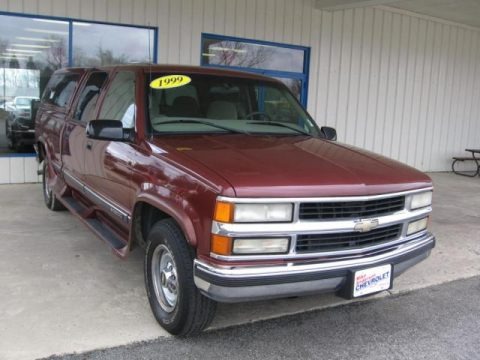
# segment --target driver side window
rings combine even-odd
[[[85,86],[82,91],[74,114],[74,118],[84,123],[94,119],[96,105],[97,103],[101,88],[102,88],[107,78],[107,73],[103,72],[93,72],[89,77]]]
[[[117,120],[121,121],[124,129],[132,129],[135,125],[135,115],[136,111],[135,98],[135,73],[124,71],[117,73],[107,92],[100,111],[99,119],[112,120]]]

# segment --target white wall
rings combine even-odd
[[[37,175],[38,165],[35,156],[13,156],[11,157],[0,157],[0,184],[36,183],[40,181],[40,176]]]
[[[439,20],[387,8],[365,8],[326,12],[315,9],[313,0],[69,0],[0,0],[0,10],[145,25],[159,26],[159,59],[160,63],[199,64],[201,32],[206,32],[310,46],[311,54],[308,109],[320,125],[326,124],[337,127],[340,140],[398,159],[423,170],[434,171],[449,170],[452,155],[462,153],[465,147],[480,147],[479,131],[480,127],[480,30]]]

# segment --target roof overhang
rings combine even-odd
[[[480,28],[480,1],[476,0],[384,0],[316,0],[315,4],[315,8],[321,10],[332,11],[371,6],[386,6],[428,16],[445,20],[473,27]]]

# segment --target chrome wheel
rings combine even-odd
[[[182,231],[173,218],[167,218],[156,222],[149,231],[144,261],[144,270],[146,291],[153,314],[160,325],[171,334],[184,336],[196,334],[208,326],[212,320],[215,312],[216,303],[201,294],[194,282],[193,267],[195,252],[189,245]]]
[[[152,258],[151,267],[152,277],[155,294],[158,301],[163,310],[169,313],[175,310],[178,299],[178,285],[177,270],[175,262],[171,253],[165,245],[159,245],[154,251]]]

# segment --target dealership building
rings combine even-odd
[[[425,171],[446,171],[450,169],[452,156],[462,154],[465,148],[480,148],[480,4],[467,0],[436,1],[430,0],[155,0],[0,0],[0,113],[0,154],[0,183],[34,182],[38,180],[35,158],[28,149],[9,149],[5,117],[12,106],[26,98],[39,98],[52,72],[64,66],[84,66],[93,67],[121,63],[155,63],[221,67],[258,73],[277,78],[287,85],[320,126],[327,125],[337,129],[339,141],[366,149],[398,160]]]

